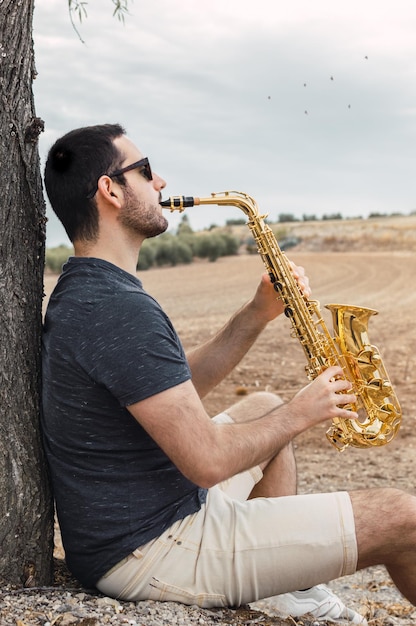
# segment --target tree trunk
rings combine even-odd
[[[38,150],[38,137],[43,128],[43,122],[35,116],[32,89],[32,82],[35,77],[34,55],[32,38],[33,0],[3,0],[0,4],[0,158],[1,185],[0,216],[0,582],[30,586],[49,584],[51,578],[53,522],[53,508],[39,430],[41,367],[40,360],[45,227],[45,207],[42,191]]]

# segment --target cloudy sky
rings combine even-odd
[[[86,4],[88,15],[81,23],[74,17],[83,44],[72,26],[65,0],[38,0],[35,7],[34,38],[38,77],[34,85],[37,113],[47,124],[40,145],[42,161],[55,138],[78,126],[119,121],[167,184],[165,195],[208,196],[215,191],[236,190],[251,194],[274,221],[281,212],[297,216],[341,213],[344,217],[365,216],[372,212],[408,214],[416,209],[416,3],[412,0],[152,0],[131,0],[124,25],[114,18],[112,0],[91,0]],[[204,207],[187,210],[194,230],[243,216],[236,208]],[[67,243],[66,235],[49,212],[48,246]],[[176,212],[169,219],[173,229],[181,218]]]

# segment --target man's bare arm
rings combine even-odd
[[[192,373],[192,379],[198,394],[202,398],[227,376],[240,361],[252,346],[267,324],[281,314],[284,310],[283,303],[279,300],[268,275],[264,274],[253,298],[235,314],[223,328],[215,336],[200,347],[187,354]],[[310,295],[309,282],[302,267],[298,267],[292,264],[293,272],[306,296]]]
[[[255,421],[235,424],[216,424],[209,418],[191,381],[186,382],[128,407],[132,414],[184,475],[199,486],[208,487],[272,458],[296,436],[310,427],[336,416],[342,418],[358,416],[354,413],[347,411],[337,406],[354,401],[355,397],[341,392],[351,388],[350,382],[334,379],[342,373],[341,368],[331,367],[301,391],[288,403],[277,408]]]

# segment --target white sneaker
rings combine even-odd
[[[253,608],[274,612],[285,618],[289,616],[298,617],[308,613],[312,614],[315,618],[329,621],[342,622],[364,626],[368,626],[367,621],[364,617],[354,610],[347,608],[341,600],[325,585],[318,585],[303,591],[297,591],[283,594],[262,600],[252,604]]]

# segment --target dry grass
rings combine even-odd
[[[365,219],[337,220],[329,220],[275,224],[269,225],[278,236],[282,233],[289,237],[294,236],[301,238],[301,244],[297,247],[297,251],[314,251],[318,252],[341,251],[401,251],[405,250],[416,251],[416,215],[408,216],[389,217]],[[232,231],[242,240],[247,237],[247,226],[232,227]]]

